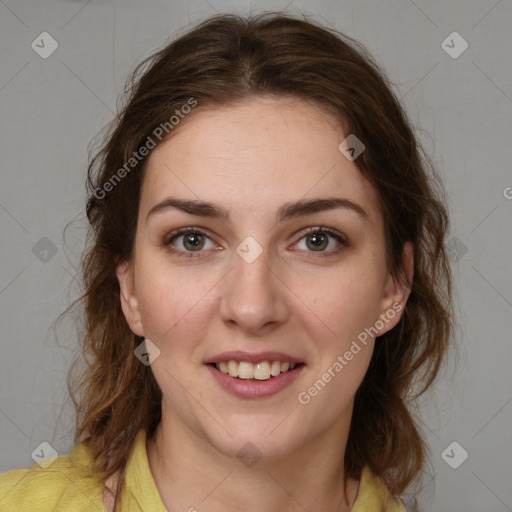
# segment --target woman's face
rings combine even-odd
[[[168,423],[205,441],[225,455],[236,456],[248,441],[263,455],[279,457],[327,435],[340,440],[348,430],[354,397],[367,369],[376,337],[396,325],[408,291],[391,277],[386,267],[383,219],[376,192],[354,164],[337,149],[346,136],[332,118],[318,108],[296,98],[254,98],[235,106],[195,111],[170,138],[150,154],[142,187],[133,261],[118,268],[123,309],[133,332],[150,340],[161,352],[150,366],[163,393],[163,413]],[[410,276],[412,265],[411,252],[406,252],[405,264]],[[285,371],[288,363],[295,363],[293,370]]]

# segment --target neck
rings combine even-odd
[[[198,436],[189,428],[185,428],[171,416],[164,414],[153,438],[147,441],[148,461],[162,501],[169,512],[188,510],[192,512],[203,509],[213,512],[243,510],[250,512],[265,510],[269,512],[291,512],[307,510],[321,510],[336,512],[345,512],[350,510],[357,494],[358,482],[350,478],[345,479],[343,464],[345,444],[348,437],[348,426],[341,430],[339,425],[335,425],[331,433],[324,433],[300,449],[279,457],[253,459],[244,461],[236,457],[229,457],[215,449],[207,439]]]

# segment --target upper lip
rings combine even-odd
[[[256,364],[265,361],[276,361],[294,363],[302,363],[303,360],[293,356],[280,352],[273,351],[257,352],[229,351],[214,356],[207,360],[205,364],[217,363],[222,362],[227,362],[231,360],[238,361],[244,361]]]

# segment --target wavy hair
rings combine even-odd
[[[421,148],[406,115],[388,80],[368,52],[357,42],[335,30],[279,12],[247,17],[220,15],[207,19],[141,62],[130,77],[125,88],[125,104],[109,126],[100,147],[89,161],[87,215],[90,222],[89,242],[81,263],[84,292],[79,300],[84,309],[85,325],[82,348],[68,375],[68,386],[76,411],[75,442],[83,441],[91,449],[102,482],[117,472],[115,507],[122,494],[127,460],[139,429],[144,429],[151,439],[161,418],[161,392],[149,366],[142,365],[133,353],[142,340],[131,331],[122,312],[116,266],[132,257],[142,179],[147,155],[113,184],[113,178],[154,133],[155,127],[167,122],[192,97],[197,103],[194,113],[205,107],[220,107],[260,95],[286,95],[317,103],[335,116],[346,134],[355,134],[367,147],[354,163],[376,189],[384,215],[387,265],[394,276],[405,280],[401,259],[404,242],[411,241],[414,249],[414,276],[410,295],[399,324],[378,339],[366,376],[357,391],[345,458],[346,474],[358,479],[365,465],[382,477],[393,494],[401,494],[420,477],[427,459],[426,442],[414,414],[414,402],[434,381],[444,360],[452,330],[451,273],[444,244],[448,223],[443,188],[438,175]],[[82,357],[87,363],[78,376],[74,374]]]

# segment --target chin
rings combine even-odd
[[[254,458],[255,460],[260,458],[273,459],[282,457],[293,451],[298,446],[299,441],[292,433],[280,426],[276,428],[283,419],[279,419],[279,421],[275,421],[272,427],[269,426],[267,421],[260,423],[256,421],[232,423],[226,426],[226,429],[232,436],[223,430],[217,432],[213,435],[206,436],[211,445],[218,451],[224,455],[231,458],[240,458],[242,463],[246,459]],[[299,431],[298,427],[295,432]]]

